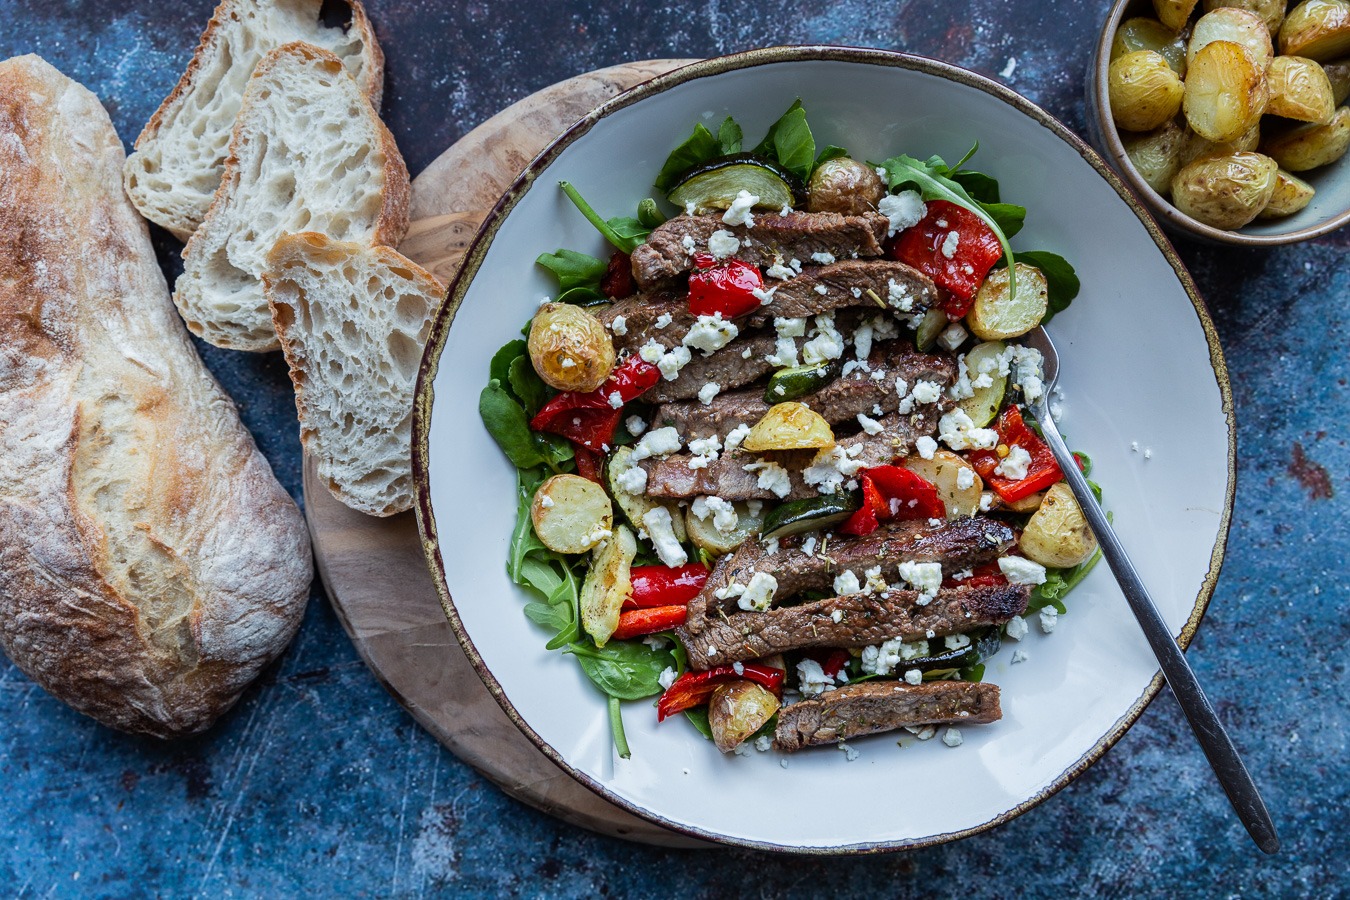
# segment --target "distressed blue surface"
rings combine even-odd
[[[171,746],[111,733],[53,701],[5,662],[0,674],[0,893],[22,896],[215,896],[501,894],[540,896],[704,896],[863,893],[870,895],[1327,897],[1346,894],[1350,785],[1346,749],[1350,605],[1342,567],[1350,552],[1344,501],[1348,456],[1340,423],[1350,416],[1347,233],[1268,253],[1180,247],[1213,311],[1228,356],[1240,425],[1240,484],[1227,563],[1210,613],[1189,657],[1237,739],[1281,829],[1286,849],[1275,859],[1259,855],[1228,808],[1170,696],[1164,693],[1114,751],[1058,796],[997,831],[928,851],[866,859],[786,859],[739,851],[661,852],[579,832],[506,798],[421,731],[366,671],[320,595],[290,651],[211,734]],[[367,0],[389,62],[386,116],[414,174],[464,132],[506,105],[566,76],[631,59],[711,55],[775,43],[832,42],[911,50],[997,75],[1083,134],[1082,76],[1106,3],[1071,0],[979,0],[811,3],[794,0],[634,4]],[[182,72],[211,9],[211,2],[0,0],[0,57],[36,51],[99,94],[128,145]],[[234,396],[283,483],[299,496],[299,451],[288,384],[280,358],[203,349],[203,356]],[[160,235],[159,248],[171,278],[177,273],[176,243]],[[835,803],[838,815],[872,814],[861,797]]]

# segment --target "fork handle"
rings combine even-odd
[[[1105,558],[1160,664],[1163,675],[1179,703],[1221,785],[1242,822],[1257,845],[1266,853],[1277,853],[1280,844],[1276,829],[1258,790],[1231,740],[1133,565],[1059,432],[1043,400],[1028,406],[1040,425],[1044,436],[1097,539]]]

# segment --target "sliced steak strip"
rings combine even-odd
[[[734,256],[753,265],[766,267],[795,258],[807,264],[815,254],[829,254],[838,259],[880,256],[888,225],[886,217],[872,212],[857,217],[832,213],[793,212],[785,216],[769,213],[755,213],[753,228],[725,225],[719,216],[678,216],[656,228],[645,243],[632,252],[633,276],[640,289],[646,290],[689,271],[697,254],[707,253],[708,240],[715,231],[726,229],[736,236],[742,244]]]
[[[616,350],[635,352],[653,338],[668,348],[680,345],[697,319],[689,310],[686,291],[634,295],[617,301],[596,313],[597,318],[611,333]],[[657,324],[666,314],[672,318],[668,325],[658,328]],[[616,319],[623,322],[616,330]]]
[[[892,310],[889,298],[892,282],[914,310],[920,310],[937,301],[936,292],[931,279],[904,263],[878,260],[845,260],[837,263],[805,269],[797,278],[781,282],[769,281],[766,288],[775,286],[770,303],[749,314],[748,321],[751,326],[771,323],[774,317],[796,318],[814,316],[844,308],[865,307],[875,310]]]
[[[758,539],[747,540],[738,550],[719,560],[700,594],[689,603],[689,614],[683,630],[695,636],[725,614],[725,606],[735,610],[734,601],[718,600],[715,593],[733,582],[746,584],[757,571],[773,575],[777,583],[775,598],[779,603],[806,590],[831,590],[835,576],[850,570],[864,582],[866,570],[880,565],[883,579],[896,581],[900,562],[940,562],[945,569],[962,570],[993,560],[1014,545],[1013,531],[1001,522],[983,517],[970,517],[934,525],[919,521],[887,523],[868,535],[858,537],[837,535],[830,539],[827,546],[815,546],[811,556],[802,551],[798,542],[782,542],[772,555]]]
[[[836,743],[858,736],[895,730],[907,726],[950,724],[987,724],[1001,719],[1000,690],[996,684],[938,681],[913,686],[897,682],[869,682],[846,687],[782,708],[774,736],[779,749],[790,752],[805,747]]]
[[[884,595],[852,594],[757,612],[737,612],[709,619],[701,632],[695,635],[679,628],[691,669],[700,670],[792,650],[816,647],[843,648],[862,647],[897,638],[910,641],[961,633],[983,626],[1000,625],[1025,612],[1031,589],[1024,585],[955,587],[939,591],[928,605],[917,606],[918,591],[894,590]]]
[[[718,384],[722,392],[728,392],[752,383],[773,371],[775,366],[764,359],[776,350],[776,335],[761,332],[740,338],[708,357],[695,352],[674,381],[662,380],[642,397],[644,402],[659,404],[696,398],[700,390],[708,383]],[[747,349],[750,353],[749,357],[742,356]]]
[[[956,378],[956,363],[949,357],[917,353],[907,340],[881,342],[873,348],[868,361],[871,370],[858,369],[829,383],[801,400],[832,424],[854,421],[859,413],[876,418],[878,406],[882,415],[895,411],[902,400],[895,387],[897,378],[903,378],[911,389],[917,380],[932,381],[945,388]],[[770,409],[760,389],[719,394],[709,405],[696,400],[665,403],[657,409],[654,419],[655,426],[674,426],[686,442],[714,435],[724,436],[739,424],[753,425]]]
[[[780,499],[774,492],[758,485],[760,474],[756,471],[746,471],[744,467],[761,461],[754,455],[738,451],[718,458],[703,468],[691,469],[688,463],[695,458],[688,454],[675,455],[661,459],[642,461],[648,475],[646,492],[648,496],[666,499],[686,499],[702,496],[716,496],[728,501],[763,500],[776,501]],[[791,492],[782,500],[793,500],[816,496],[818,492],[802,480],[799,467],[787,469],[791,480]]]

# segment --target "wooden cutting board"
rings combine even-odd
[[[440,742],[513,797],[568,822],[605,834],[668,847],[699,847],[708,845],[644,821],[608,803],[560,770],[513,725],[470,666],[443,613],[420,546],[415,519],[411,512],[385,519],[364,516],[337,502],[317,477],[312,459],[306,461],[303,481],[306,511],[319,573],[337,615],[366,663],[389,692]],[[400,250],[448,283],[481,224],[505,189],[552,139],[599,104],[633,86],[693,60],[657,60],[611,67],[573,78],[529,96],[479,126],[447,150],[413,181],[411,228]]]

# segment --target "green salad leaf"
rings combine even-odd
[[[551,271],[558,280],[561,291],[565,292],[573,288],[588,287],[597,289],[600,281],[606,273],[608,268],[607,262],[585,254],[565,249],[560,249],[551,254],[540,254],[535,263]]]
[[[654,186],[663,193],[668,193],[678,182],[681,176],[691,168],[715,158],[723,153],[721,142],[700,122],[689,137],[672,151],[654,182]]]
[[[743,129],[732,117],[728,116],[719,127],[718,136],[719,147],[722,155],[730,155],[741,152],[743,138]]]
[[[621,252],[629,253],[645,242],[651,230],[636,217],[616,217],[607,220],[601,217],[581,195],[577,189],[567,181],[563,181],[558,184],[566,195],[603,237]]]
[[[654,198],[645,198],[638,204],[637,219],[642,225],[650,230],[654,230],[666,221],[668,217],[661,211]]]
[[[1048,290],[1048,311],[1041,324],[1051,320],[1053,316],[1067,308],[1080,292],[1081,282],[1072,265],[1060,255],[1046,251],[1019,251],[1021,260],[1037,267],[1046,278]]]
[[[656,650],[643,641],[612,641],[599,649],[588,639],[583,642],[573,642],[564,651],[574,655],[590,679],[607,695],[624,700],[636,700],[659,695],[663,690],[659,681],[660,673],[673,664],[672,656],[668,649]]]
[[[493,378],[480,394],[479,412],[487,430],[516,468],[527,469],[544,465],[544,459],[535,443],[524,408],[503,386],[502,382]]]

